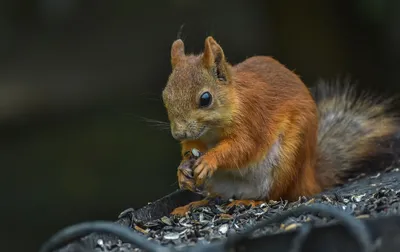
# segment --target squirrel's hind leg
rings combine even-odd
[[[183,206],[175,208],[171,213],[171,215],[181,216],[185,216],[185,214],[191,210],[191,209],[207,205],[209,202],[209,200],[207,199],[203,199],[205,200],[195,201]]]
[[[262,204],[263,203],[265,203],[265,201],[257,200],[234,200],[226,206],[228,207],[226,208],[232,208],[230,207],[241,205],[255,207]]]

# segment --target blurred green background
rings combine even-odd
[[[61,228],[78,222],[97,219],[114,220],[121,211],[129,207],[137,208],[176,189],[176,168],[179,162],[179,146],[168,133],[145,122],[142,117],[164,121],[168,120],[161,101],[161,93],[170,72],[170,47],[183,23],[183,37],[187,52],[200,52],[206,36],[213,35],[222,46],[230,62],[235,63],[254,55],[271,55],[301,76],[307,85],[312,86],[320,78],[334,78],[341,74],[350,74],[362,87],[391,93],[399,92],[400,46],[400,1],[337,0],[333,1],[186,1],[182,0],[166,1],[34,0],[1,0],[0,5],[0,121],[1,211],[1,251],[36,251],[39,245]]]

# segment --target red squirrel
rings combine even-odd
[[[381,141],[392,138],[398,130],[399,121],[397,116],[388,112],[390,105],[386,100],[380,101],[369,96],[358,97],[350,85],[345,86],[321,84],[316,87],[316,99],[296,74],[271,57],[265,56],[255,56],[233,66],[227,61],[222,48],[212,37],[207,37],[201,55],[185,54],[184,42],[179,39],[173,42],[171,50],[172,72],[162,93],[163,102],[166,108],[173,138],[181,142],[182,163],[187,160],[187,152],[194,148],[204,153],[194,164],[194,183],[198,186],[203,185],[207,193],[226,199],[236,199],[229,205],[242,204],[254,206],[268,200],[296,200],[300,196],[312,196],[345,180],[347,173],[355,169],[360,161],[369,160],[384,153],[378,146]],[[183,215],[193,207],[207,204],[208,200],[200,200],[175,209],[172,214]],[[178,184],[188,181],[178,168]]]

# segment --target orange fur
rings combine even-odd
[[[195,201],[188,204],[187,205],[175,208],[171,213],[172,215],[183,216],[189,211],[193,208],[204,206],[208,204],[210,202],[207,200],[198,200],[200,201]]]
[[[234,206],[241,205],[249,206],[254,207],[259,205],[265,202],[263,201],[247,200],[235,200],[233,201],[227,205],[227,208],[230,208]]]

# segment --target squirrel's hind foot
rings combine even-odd
[[[234,200],[225,207],[229,208],[240,205],[255,207],[262,204],[263,203],[265,203],[265,201],[257,200]]]
[[[187,212],[188,212],[194,208],[195,208],[207,205],[209,202],[209,200],[205,199],[204,200],[196,201],[190,203],[186,205],[175,208],[171,213],[171,215],[180,216],[185,216]]]

